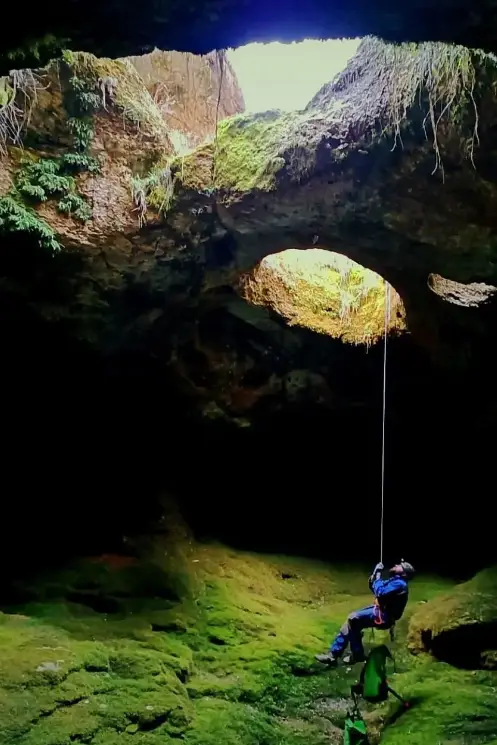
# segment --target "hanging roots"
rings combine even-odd
[[[473,121],[472,130],[467,143],[469,157],[474,167],[474,147],[479,144],[479,115],[474,95],[476,80],[475,59],[489,59],[483,52],[471,51],[461,46],[430,42],[421,44],[387,44],[374,39],[368,39],[366,53],[368,57],[368,64],[377,69],[386,97],[386,129],[393,129],[394,147],[403,146],[401,129],[410,107],[417,103],[427,103],[428,112],[422,125],[428,139],[427,124],[431,126],[435,156],[434,174],[439,168],[443,178],[444,172],[438,137],[439,127],[443,121],[459,125],[469,113]]]
[[[146,215],[150,204],[157,212],[166,214],[173,198],[174,190],[174,185],[169,165],[164,165],[166,166],[153,168],[144,178],[137,177],[132,179],[131,185],[132,197],[134,205],[133,211],[137,213],[139,226],[142,227],[146,221]]]
[[[37,75],[31,70],[11,70],[8,76],[0,78],[0,155],[5,154],[9,145],[22,146],[22,133],[29,124],[33,108],[37,101],[38,92],[45,89]]]

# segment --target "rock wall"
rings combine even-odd
[[[245,108],[242,94],[231,66],[224,52],[212,52],[204,56],[200,56],[187,53],[161,51],[157,49],[150,54],[129,58],[144,81],[152,97],[163,114],[172,139],[180,150],[189,149],[214,136],[218,121],[242,112]]]
[[[54,255],[54,264],[63,275],[62,265],[70,254],[81,264],[80,270],[67,279],[73,288],[70,306],[58,307],[59,317],[68,315],[79,324],[78,336],[103,344],[107,334],[119,334],[113,326],[117,295],[127,292],[130,285],[142,287],[149,298],[139,324],[147,326],[146,317],[155,320],[163,313],[164,305],[189,296],[201,280],[196,269],[203,256],[202,248],[191,242],[184,214],[165,224],[163,217],[169,206],[172,184],[167,162],[189,142],[195,144],[214,135],[216,119],[242,110],[243,98],[225,56],[216,54],[205,56],[156,52],[141,58],[108,60],[81,53],[71,54],[41,70],[17,72],[7,81],[12,98],[0,116],[18,118],[16,137],[0,157],[0,194],[4,216],[0,221],[11,242],[23,235],[21,228],[25,225],[57,250],[63,246],[63,254]]]
[[[384,128],[385,117],[397,104],[388,97],[394,77],[409,89],[413,69],[427,71],[426,50],[386,48],[368,39],[348,72],[317,95],[303,114],[238,115],[219,124],[217,144],[206,142],[187,155],[179,154],[160,103],[158,75],[147,84],[129,61],[100,60],[85,54],[67,55],[63,62],[36,73],[38,84],[23,81],[30,102],[23,150],[10,145],[1,167],[6,198],[0,199],[3,369],[10,393],[12,442],[23,474],[24,421],[30,422],[36,463],[50,462],[48,425],[59,445],[59,457],[77,476],[78,499],[88,505],[78,519],[83,541],[92,534],[97,511],[101,530],[119,525],[123,511],[132,522],[144,477],[175,478],[204,500],[203,472],[223,473],[219,511],[207,504],[216,520],[233,501],[233,483],[256,514],[244,523],[274,539],[284,513],[288,522],[284,534],[308,538],[317,551],[313,527],[345,493],[368,511],[360,543],[368,554],[374,541],[367,527],[375,512],[367,497],[379,479],[382,372],[381,350],[344,350],[344,344],[285,327],[271,312],[258,313],[233,292],[240,274],[266,255],[287,248],[318,246],[346,254],[385,277],[404,300],[411,337],[388,349],[389,490],[415,500],[428,489],[424,534],[435,548],[440,527],[445,525],[446,493],[453,498],[484,483],[492,459],[490,434],[495,423],[493,341],[495,314],[491,293],[478,306],[453,304],[427,284],[434,273],[458,283],[495,282],[494,202],[495,100],[484,80],[495,73],[491,61],[475,69],[475,102],[485,111],[472,159],[461,147],[469,122],[443,121],[439,142],[445,170],[445,183],[422,125],[427,112],[413,101],[400,130]],[[53,512],[36,500],[30,538],[40,541],[37,518],[50,526],[65,509],[66,481],[57,468],[51,486]],[[313,494],[316,513],[295,511],[285,512],[285,503]],[[202,107],[195,138],[202,136],[215,111],[213,101]],[[456,532],[468,527],[481,545],[477,515],[462,515]],[[10,499],[5,525],[18,524],[24,502]],[[261,521],[257,509],[266,510],[268,492],[279,497],[271,517]],[[195,100],[181,97],[181,121],[190,123]],[[271,472],[262,489],[258,471],[262,449]],[[146,63],[153,72],[167,58],[156,52]],[[411,546],[419,542],[414,530],[401,540]],[[459,474],[452,465],[467,462],[474,465]],[[452,82],[463,91],[458,66]],[[229,89],[223,111],[234,105]],[[192,79],[203,80],[204,62]],[[466,110],[474,133],[474,109]],[[85,468],[79,461],[92,445]],[[424,77],[419,90],[429,95]],[[319,545],[329,547],[327,532]]]

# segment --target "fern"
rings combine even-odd
[[[62,198],[58,203],[57,210],[62,213],[73,217],[81,222],[85,222],[92,217],[92,211],[90,206],[83,197],[75,193],[69,193]]]
[[[101,106],[101,99],[98,93],[84,80],[74,75],[70,78],[70,83],[78,111],[77,115],[82,116],[95,113]]]
[[[93,124],[91,118],[87,117],[82,118],[73,117],[68,120],[68,126],[72,134],[75,147],[81,151],[86,151],[89,147],[93,138],[94,134]]]
[[[22,166],[17,175],[16,182],[16,186],[19,193],[26,197],[39,201],[45,201],[50,197],[66,194],[75,189],[74,179],[70,176],[61,175],[61,164],[58,160],[48,159],[41,159],[36,162],[22,162]]]
[[[0,233],[3,234],[21,232],[26,232],[36,237],[41,246],[55,253],[61,249],[61,245],[57,240],[54,232],[47,223],[42,220],[33,212],[17,201],[12,196],[8,195],[0,198]]]
[[[70,152],[63,155],[60,159],[62,169],[67,172],[74,173],[88,172],[94,174],[100,173],[101,169],[101,164],[97,159],[84,153],[78,152],[74,153]]]

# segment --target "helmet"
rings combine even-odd
[[[413,565],[408,562],[402,559],[400,563],[401,568],[402,567],[404,575],[407,579],[411,579],[414,577],[415,571]]]

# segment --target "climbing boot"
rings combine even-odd
[[[315,659],[319,662],[326,665],[330,667],[335,667],[338,663],[338,659],[330,652],[326,652],[328,653],[315,655]]]
[[[344,664],[351,665],[357,664],[365,661],[365,655],[359,655],[361,654],[356,655],[350,654],[343,658],[343,660]]]

